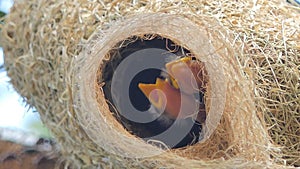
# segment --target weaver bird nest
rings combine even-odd
[[[61,148],[63,164],[75,167],[128,167],[159,168],[163,167],[178,168],[222,168],[242,168],[283,167],[287,164],[299,166],[299,76],[299,9],[278,0],[268,1],[230,1],[218,2],[209,0],[196,2],[180,1],[159,2],[155,1],[90,1],[80,0],[72,1],[62,0],[58,1],[32,0],[23,2],[17,2],[1,27],[1,43],[5,52],[5,66],[14,86],[28,104],[36,108],[45,124],[52,132]],[[169,66],[186,63],[188,67],[190,62],[196,62],[203,67],[203,80],[200,86],[197,80],[200,76],[193,76],[198,88],[187,96],[183,95],[187,91],[181,78],[190,77],[177,73],[181,68],[173,72],[168,70]],[[171,108],[177,104],[168,105],[168,98],[177,99],[170,92],[151,94],[147,94],[147,89],[152,87],[166,91],[179,92],[181,101],[186,97],[196,103],[195,112],[183,111],[187,116]],[[166,115],[162,122],[170,124],[167,126],[162,125],[160,117]],[[202,109],[203,120],[196,117]],[[181,118],[170,119],[173,114]],[[159,111],[162,104],[164,111]]]

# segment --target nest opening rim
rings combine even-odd
[[[117,24],[111,26],[109,30],[115,30],[112,32],[103,32],[93,35],[89,42],[91,42],[87,48],[81,52],[76,62],[80,65],[75,72],[79,78],[74,82],[79,86],[86,86],[76,89],[74,96],[75,103],[81,109],[76,112],[79,122],[91,140],[99,146],[114,154],[123,155],[127,157],[148,157],[162,153],[166,149],[161,149],[145,143],[138,138],[127,132],[121,124],[119,124],[111,114],[108,105],[100,105],[97,103],[106,103],[102,91],[98,94],[88,89],[94,89],[98,87],[97,82],[99,75],[98,71],[103,61],[107,60],[106,55],[115,45],[124,40],[133,36],[153,35],[157,35],[171,40],[175,43],[191,51],[200,62],[203,62],[208,73],[208,100],[206,103],[207,117],[203,129],[203,139],[196,144],[206,144],[210,141],[210,137],[218,126],[220,122],[225,104],[226,83],[224,84],[225,80],[221,60],[218,59],[219,51],[228,52],[227,48],[221,49],[217,46],[214,46],[209,39],[210,35],[205,28],[202,29],[193,21],[184,17],[175,15],[158,13],[159,14],[145,14],[127,18],[127,21],[121,21]],[[123,139],[123,144],[115,146],[118,142],[111,137],[117,137]],[[107,135],[102,133],[109,133],[110,137],[101,138],[97,135]],[[217,24],[214,19],[207,18],[212,25]],[[174,32],[187,32],[189,33],[183,35],[174,33]],[[188,155],[186,157],[193,159],[195,155]],[[88,81],[95,81],[95,84],[87,84]],[[189,32],[190,29],[199,30],[196,32]],[[193,43],[190,39],[196,39],[197,43]],[[88,112],[98,112],[93,114],[88,115]],[[154,27],[152,23],[160,23]],[[86,72],[92,72],[87,76]],[[107,123],[103,126],[99,126],[103,123]],[[185,157],[184,153],[179,156]],[[95,130],[102,130],[100,133]],[[166,29],[161,29],[161,27],[166,27]],[[100,34],[105,33],[105,37]],[[114,125],[116,121],[119,125]],[[92,100],[89,98],[97,98]],[[133,151],[133,146],[136,151]],[[146,20],[149,22],[142,22]],[[127,31],[123,29],[126,27]],[[187,151],[194,151],[190,149]]]

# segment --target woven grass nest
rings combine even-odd
[[[44,123],[51,130],[61,149],[63,164],[70,167],[93,168],[101,167],[124,168],[276,168],[300,166],[300,121],[299,117],[300,107],[300,59],[299,52],[300,9],[280,0],[242,1],[216,1],[210,0],[198,1],[98,1],[76,0],[72,1],[62,0],[28,0],[16,2],[10,13],[5,19],[5,24],[1,25],[1,41],[5,54],[5,66],[15,88],[24,98],[27,103],[39,112]],[[154,40],[170,41],[179,49],[187,50],[198,60],[203,63],[208,74],[207,90],[204,95],[206,106],[206,121],[202,124],[201,139],[197,143],[174,149],[160,148],[143,140],[121,124],[106,93],[105,85],[110,85],[115,66],[107,67],[120,62],[124,57],[118,54],[129,45],[139,42],[150,42]]]

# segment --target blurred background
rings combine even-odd
[[[4,66],[4,54],[0,43],[0,139],[5,140],[17,141],[23,135],[32,135],[38,137],[50,137],[49,131],[43,125],[40,119],[39,115],[36,111],[25,104],[22,99],[14,89],[10,83],[9,84],[10,79],[7,75]],[[10,9],[13,4],[13,0],[0,0],[0,17],[4,16],[8,13]],[[31,144],[29,139],[29,143],[27,144]]]

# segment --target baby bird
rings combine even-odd
[[[157,78],[155,84],[146,84],[140,83],[138,86],[147,97],[152,105],[156,107],[159,111],[165,111],[167,114],[171,119],[182,118],[186,118],[191,116],[194,115],[197,110],[198,106],[196,101],[194,100],[194,96],[192,95],[188,95],[183,93],[181,94],[179,90],[171,86],[170,82],[166,79],[165,80],[158,78]],[[186,112],[184,114],[180,113],[180,108],[182,112]]]
[[[205,92],[206,83],[208,79],[207,78],[207,74],[205,70],[204,65],[203,63],[196,60],[192,60],[192,57],[186,57],[167,63],[166,66],[167,71],[170,75],[169,79],[170,77],[173,86],[177,89],[179,89],[179,85],[181,91],[187,94],[191,94],[199,92],[199,91],[203,93]]]
[[[166,69],[170,76],[165,79],[157,78],[155,84],[147,84],[139,83],[138,86],[140,89],[149,100],[152,105],[161,112],[164,111],[167,116],[171,119],[184,119],[190,117],[194,117],[199,123],[204,122],[206,115],[204,103],[200,101],[195,98],[195,93],[205,92],[206,74],[203,63],[192,59],[191,57],[184,57],[184,58],[170,62],[166,64]]]

